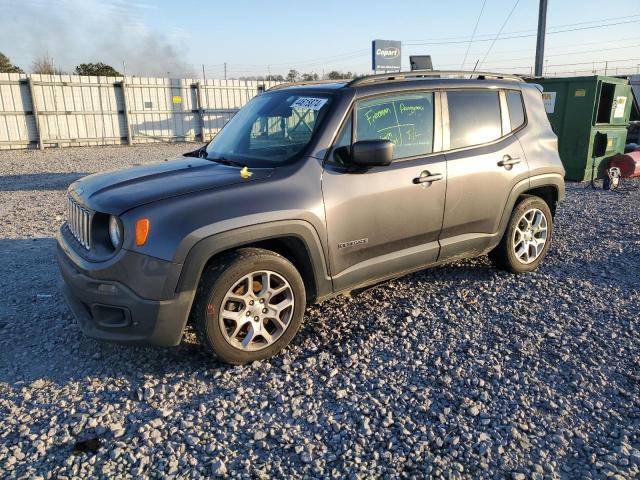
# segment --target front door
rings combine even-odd
[[[357,102],[352,115],[343,127],[325,168],[322,182],[330,255],[330,266],[335,289],[340,290],[408,271],[435,262],[439,252],[438,238],[442,224],[446,184],[446,162],[441,150],[439,93],[431,92],[414,92],[363,99]],[[388,139],[394,143],[394,160],[389,166],[357,171],[350,169],[348,162],[348,148],[355,140]],[[421,177],[434,176],[439,179],[429,182],[421,182]]]

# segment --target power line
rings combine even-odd
[[[640,61],[640,59],[638,58],[632,58],[628,59],[624,59],[600,61],[582,62],[573,63],[559,64],[555,64],[547,65],[551,67],[566,66],[572,66],[581,65],[594,64],[611,63],[615,63],[633,61]]]
[[[640,59],[634,58],[629,58],[627,59],[619,59],[596,61],[592,61],[569,63],[549,64],[548,67],[565,67],[595,64],[604,64],[607,62],[611,64],[618,63],[635,61],[640,61]],[[257,75],[259,76],[263,74],[256,73],[256,69],[242,68],[229,68],[228,74],[238,76]],[[498,65],[499,61],[496,62],[485,68],[500,70],[519,70],[523,69],[527,70],[531,68],[531,65],[511,66],[502,66]],[[206,70],[208,74],[223,74],[221,70],[216,71],[210,70]],[[455,66],[458,64],[444,64],[440,67]],[[618,67],[622,69],[626,67]]]
[[[637,24],[638,20],[631,20],[627,21],[612,23],[569,29],[559,30],[552,32],[547,32],[547,35],[549,35],[577,31],[615,26],[626,24]],[[435,42],[431,41],[416,43],[411,43],[407,42],[406,45],[410,46],[427,45],[439,45],[460,44],[467,43],[468,39],[464,41],[457,41]],[[499,40],[506,40],[519,38],[536,37],[535,33],[530,34],[507,36],[502,36]],[[482,42],[491,41],[491,39],[476,39],[475,42]]]
[[[520,1],[521,0],[516,0],[512,8],[501,27],[498,33],[489,47],[483,58],[479,64],[480,67],[483,64],[497,40],[506,25],[514,12]]]
[[[577,47],[575,46],[596,45],[612,43],[615,44],[619,42],[630,40],[635,41],[639,41],[640,37],[628,37],[609,40],[588,42],[581,42],[578,44],[574,43],[561,45],[558,45],[549,49],[555,51],[559,49]],[[493,51],[493,55],[500,54],[522,52],[527,52],[531,50],[530,46],[529,48],[516,49],[508,50]],[[454,55],[462,55],[462,52],[447,52],[447,55],[453,56]],[[555,54],[553,55],[564,55],[565,53]],[[550,56],[549,54],[544,56]]]
[[[560,24],[549,27],[549,29],[559,29],[567,27],[571,27],[593,23],[603,24],[601,23],[616,20],[625,21],[640,17],[640,14],[634,14],[621,17],[612,17],[582,22],[564,24]],[[443,40],[462,40],[455,43],[466,43],[469,41],[469,37],[465,36],[455,36],[451,37],[436,37],[429,39],[409,39],[402,43],[410,44],[414,42],[427,42]],[[523,34],[523,33],[534,34],[538,33],[536,29],[528,29],[526,30],[511,31],[503,33],[506,35]],[[485,41],[490,41],[495,35],[495,33],[480,34],[478,37],[488,37],[481,40]],[[482,41],[477,39],[476,41]]]
[[[264,64],[234,64],[231,68],[234,72],[253,72],[266,67]],[[310,60],[310,61],[298,63],[290,62],[284,62],[277,64],[270,64],[271,66],[284,65],[291,67],[297,67],[310,68],[316,65],[326,63],[326,60]],[[355,58],[360,57],[365,55],[365,53],[348,53],[324,58],[335,63],[340,63],[345,61],[349,61]],[[505,39],[505,37],[499,38],[494,37],[493,43]],[[369,50],[359,50],[358,52],[365,52],[368,54]],[[487,54],[486,53],[483,61],[486,61]],[[478,41],[490,41],[488,40],[475,40]],[[466,42],[455,42],[458,43],[468,43]],[[511,15],[513,12],[513,8],[510,13]],[[455,66],[452,63],[451,66]]]
[[[467,47],[467,49],[460,68],[463,69],[472,43],[474,38],[483,12],[486,4],[486,0],[483,0],[482,6],[474,27],[471,38]]]
[[[535,33],[524,34],[528,32],[535,32],[535,30],[525,30],[500,33],[495,36],[491,34],[477,35],[477,30],[485,5],[486,0],[484,0],[482,8],[471,37],[441,37],[430,40],[415,40],[403,42],[403,47],[409,47],[424,45],[439,45],[466,44],[466,49],[464,63],[468,57],[473,43],[492,42],[492,45],[499,41],[517,38],[534,37]],[[549,28],[556,31],[548,31],[547,35],[615,26],[626,24],[637,23],[640,13],[623,17],[613,17],[581,22],[559,25]],[[291,62],[269,63],[271,67],[285,66],[303,68],[313,68],[314,66],[330,62],[343,63],[370,54],[370,48],[354,50],[339,54],[312,58]],[[265,70],[268,64],[230,64],[229,70],[235,72]],[[224,63],[204,65],[208,72],[218,71],[222,73]],[[554,55],[547,55],[550,57],[573,54],[572,52]],[[603,23],[622,19],[626,21]],[[594,43],[609,43],[605,42],[592,42]],[[598,22],[598,25],[589,25]],[[482,38],[490,35],[490,38]],[[492,46],[488,51],[492,51]]]
[[[604,73],[608,72],[606,68],[600,68],[598,69],[575,70],[556,71],[547,73],[547,76],[551,75],[556,76],[560,74],[571,74],[576,75],[584,72],[592,74],[596,74],[601,71]],[[615,67],[616,75],[623,75],[636,74],[640,72],[638,66],[631,66],[627,67]],[[611,68],[608,68],[609,72],[611,71]]]
[[[635,62],[640,60],[639,58],[631,58],[627,59],[618,59],[610,60],[594,61],[582,62],[559,64],[551,64],[545,66],[552,67],[575,66],[592,64],[590,65],[598,64],[628,62],[633,61]],[[502,67],[490,66],[486,68],[499,68],[508,70],[521,69],[528,69],[532,67],[530,65],[524,66],[518,66]],[[626,68],[624,67],[618,67],[621,68]]]
[[[628,41],[640,42],[640,37],[627,37],[601,41],[585,42],[557,45],[549,49],[550,52],[559,52],[545,55],[547,57],[552,57],[569,55],[583,53],[590,53],[602,51],[613,50],[620,48],[632,48],[636,45],[623,45],[619,42]],[[531,52],[531,47],[527,48],[505,50],[493,51],[492,56],[496,61],[505,61],[527,60],[530,56],[514,58],[494,58],[499,54],[505,54],[523,52]],[[576,51],[567,51],[564,49],[581,46],[596,45],[602,45],[604,44],[613,44],[618,46],[609,48],[585,50],[580,52]],[[463,52],[454,52],[446,51],[447,57],[463,56]],[[458,67],[459,63],[451,63],[449,64],[438,64],[439,66]],[[410,55],[411,49],[408,50]]]
[[[502,31],[492,38],[481,39],[471,37],[471,44],[468,37],[440,37],[441,40],[446,40],[465,39],[460,41],[436,41],[439,39],[433,39],[433,41],[411,41],[403,42],[403,46],[438,45],[463,44],[468,44],[469,49],[472,42],[484,42],[491,41],[493,45],[499,40],[532,37],[536,35],[535,33],[520,35],[511,35],[523,32],[530,32],[533,30],[524,30],[520,31],[508,32],[500,38]],[[370,49],[359,49],[340,54],[313,58],[305,60],[289,62],[268,63],[272,67],[284,66],[306,68],[322,64],[328,62],[342,62],[363,56],[369,53]],[[640,15],[630,15],[632,16],[606,18],[601,20],[596,20],[581,22],[559,25],[550,28],[572,27],[574,26],[623,18],[627,21],[553,31],[546,34],[556,34],[560,33],[619,25],[623,24],[636,23],[636,20],[628,20],[639,17]],[[242,67],[255,67],[255,69],[263,69],[268,66],[266,64],[233,64]],[[507,22],[519,2],[518,0],[507,18]],[[484,36],[491,35],[486,33]],[[504,23],[502,29],[504,29]]]
[[[617,50],[640,47],[640,44],[633,44],[635,45],[622,46],[600,49],[596,49],[576,51],[557,54],[550,55],[546,55],[547,58],[563,56],[602,52],[605,51]],[[527,60],[531,57],[517,57],[519,58],[498,59],[494,59],[494,63],[505,62],[517,61],[522,60]],[[446,67],[452,67],[458,64],[442,64],[439,66]]]

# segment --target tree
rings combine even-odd
[[[32,65],[32,73],[39,74],[64,74],[64,72],[59,69],[56,69],[54,65],[53,59],[45,55],[36,59]]]
[[[354,77],[354,74],[351,72],[345,72],[347,73],[333,70],[335,71],[332,71],[327,74],[327,78],[336,80],[341,79],[349,79]]]
[[[83,63],[75,67],[75,74],[79,75],[90,76],[122,76],[122,74],[116,70],[111,66],[101,62],[96,63]]]
[[[298,71],[294,69],[290,69],[286,77],[286,80],[290,82],[296,82],[298,79],[300,75]]]
[[[24,73],[20,67],[14,65],[9,61],[11,60],[0,51],[0,73]]]
[[[317,73],[306,73],[302,74],[302,80],[305,81],[313,81],[318,80],[319,77]]]

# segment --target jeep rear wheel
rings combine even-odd
[[[290,342],[300,328],[305,308],[305,290],[303,280],[294,266],[285,258],[271,251],[245,247],[223,257],[203,273],[203,277],[198,290],[195,308],[195,327],[201,342],[207,346],[223,361],[233,364],[241,364],[270,357],[276,354]]]
[[[552,214],[546,202],[537,196],[525,196],[516,206],[511,215],[507,228],[499,245],[488,256],[497,267],[514,273],[521,273],[535,270],[545,257],[550,246],[553,226]]]

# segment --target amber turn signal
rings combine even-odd
[[[148,219],[144,218],[137,220],[136,224],[135,235],[136,246],[142,246],[146,243],[150,228],[150,223]]]

